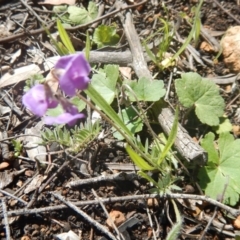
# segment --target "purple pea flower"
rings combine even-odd
[[[83,53],[77,53],[70,55],[61,57],[55,65],[55,68],[60,76],[59,81],[60,86],[62,90],[63,91],[64,91],[66,95],[71,96],[75,95],[76,88],[78,90],[83,90],[87,89],[90,80],[88,76],[91,70],[89,63],[87,62]]]
[[[58,104],[58,102],[54,97],[51,90],[47,84],[43,85],[42,84],[38,84],[33,87],[23,96],[22,101],[25,106],[32,112],[36,115],[41,117],[42,116],[45,114],[48,108],[55,108]]]
[[[47,116],[44,118],[45,124],[49,125],[58,124],[66,124],[66,123],[70,126],[76,125],[75,124],[77,120],[85,117],[85,115],[81,113],[79,113],[77,107],[72,104],[67,100],[62,98],[60,98],[59,101],[65,111],[65,113],[58,115],[60,116],[55,117]]]

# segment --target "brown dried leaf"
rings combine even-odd
[[[200,49],[206,52],[214,52],[214,49],[208,42],[204,41],[200,44]]]
[[[55,72],[54,69],[51,69],[49,73],[48,73],[46,77],[46,81],[50,87],[53,93],[56,93],[58,89],[59,83],[58,79],[56,78],[56,74],[53,72]]]
[[[123,213],[119,211],[115,210],[113,210],[109,213],[109,217],[106,221],[106,225],[107,224],[109,228],[113,228],[112,223],[113,222],[117,227],[119,226],[126,221],[126,219]]]

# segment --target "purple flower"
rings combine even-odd
[[[66,123],[70,126],[76,125],[75,124],[77,120],[85,117],[85,115],[81,113],[79,113],[77,107],[75,106],[67,100],[63,98],[60,98],[59,101],[65,111],[65,113],[58,115],[60,116],[55,117],[47,116],[44,118],[45,124],[49,125],[56,124],[66,124]]]
[[[23,104],[36,115],[39,116],[43,116],[46,112],[48,108],[55,108],[58,104],[58,102],[54,97],[50,89],[46,83],[46,85],[38,84],[33,87],[23,96],[22,101]]]
[[[55,68],[57,71],[59,70],[60,77],[59,81],[61,89],[68,95],[71,96],[75,95],[76,88],[78,90],[83,90],[87,89],[90,80],[88,76],[91,70],[89,63],[86,60],[83,53],[78,53],[76,54],[61,57],[58,61],[55,66]]]
[[[70,126],[76,125],[75,124],[78,118],[79,119],[84,118],[85,116],[84,114],[80,113],[73,115],[69,113],[64,113],[56,117],[54,117],[46,116],[44,119],[45,124],[49,125],[58,124],[66,124],[66,123]]]

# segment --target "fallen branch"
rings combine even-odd
[[[190,199],[199,200],[207,202],[224,210],[229,213],[234,217],[237,217],[240,213],[240,209],[235,209],[217,201],[206,196],[198,195],[187,194],[173,193],[166,193],[164,194],[149,194],[137,195],[125,196],[117,197],[101,198],[101,202],[106,203],[111,203],[121,201],[132,201],[136,200],[152,198],[167,199]],[[44,208],[25,209],[9,211],[7,213],[7,217],[10,217],[24,215],[28,215],[46,212],[49,212],[68,208],[64,205],[56,205],[58,206],[42,207]],[[99,204],[99,201],[96,199],[97,200],[78,201],[74,203],[76,206],[97,205]],[[3,212],[2,214],[1,212],[0,217],[3,218]]]

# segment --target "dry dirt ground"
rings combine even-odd
[[[75,234],[67,239],[110,239],[112,235],[117,239],[165,239],[176,219],[170,199],[157,198],[150,200],[146,197],[151,187],[148,183],[138,177],[130,160],[122,147],[117,145],[111,136],[101,141],[96,140],[89,145],[76,157],[61,153],[56,153],[45,158],[46,166],[41,166],[28,156],[25,145],[19,157],[14,156],[12,140],[31,141],[31,135],[27,140],[18,136],[26,134],[26,130],[39,124],[40,119],[32,116],[22,105],[21,101],[27,73],[33,70],[28,67],[24,68],[23,72],[19,74],[18,69],[35,63],[42,71],[45,59],[57,55],[45,31],[41,26],[45,23],[51,33],[57,33],[53,18],[52,5],[42,5],[35,1],[8,1],[0,0],[0,67],[1,71],[0,88],[0,134],[1,144],[0,167],[0,196],[1,200],[0,211],[1,218],[0,231],[0,239],[54,239],[59,233],[68,233],[71,229]],[[178,205],[183,221],[183,226],[177,239],[234,239],[236,231],[233,227],[231,220],[226,217],[220,209],[216,210],[214,205],[208,204],[202,205],[193,209],[187,205],[195,205],[191,200],[184,202],[179,200]],[[199,2],[194,0],[184,0],[168,1],[148,0],[138,7],[130,7],[134,25],[141,40],[154,33],[160,26],[157,18],[161,17],[174,23],[180,38],[186,38],[191,29],[185,20],[179,21],[179,13],[185,13],[190,19],[193,15],[191,9]],[[202,24],[219,43],[226,30],[231,26],[239,26],[240,18],[240,5],[235,1],[206,0],[201,10],[201,18]],[[182,71],[195,71],[204,76],[212,77],[217,76],[224,76],[232,72],[224,64],[221,56],[214,62],[217,53],[207,48],[205,39],[201,36],[197,45],[192,45],[198,54],[206,59],[202,64],[189,57],[187,53],[183,53],[180,62],[176,67]],[[68,30],[76,50],[80,51],[84,48],[86,39],[84,34],[88,28],[90,35],[99,24],[116,24],[119,33],[123,36],[119,47],[107,49],[111,52],[121,52],[129,48],[129,43],[124,35],[124,29],[118,16],[119,12],[124,15],[126,11],[119,11],[104,17],[99,21]],[[228,112],[232,123],[239,124],[233,116],[239,102],[236,92],[226,93],[232,86],[232,81],[222,86],[223,94],[229,107]],[[95,0],[103,10],[99,14],[98,18],[116,10],[114,0],[107,0],[99,1]],[[194,182],[180,182],[179,185],[185,193],[201,194]],[[112,214],[116,219],[117,230],[107,228],[108,214]],[[158,73],[167,85],[170,73],[174,69],[168,69]],[[82,179],[81,185],[69,187],[69,182]],[[155,74],[159,71],[152,63],[148,62],[149,69]],[[47,146],[47,152],[53,152],[59,150],[58,146]],[[89,1],[77,1],[76,5],[87,6]],[[127,5],[137,4],[141,1],[128,0]],[[180,45],[180,41],[176,39],[173,48]],[[213,216],[212,224],[206,228],[207,224]],[[109,126],[103,123],[104,128],[109,132]],[[175,102],[174,91],[171,101]],[[103,178],[104,174],[111,177]],[[5,79],[6,74],[11,77]]]

